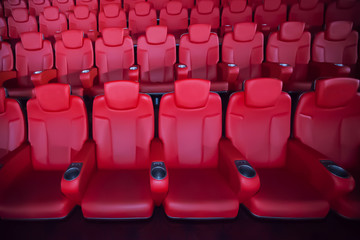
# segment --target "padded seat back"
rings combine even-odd
[[[98,0],[77,0],[76,2],[76,6],[83,5],[88,7],[90,11],[91,11],[95,14],[97,14],[98,8]]]
[[[154,136],[154,113],[152,101],[150,96],[145,94],[139,94],[139,83],[126,81],[107,82],[104,86],[105,95],[95,97],[93,105],[93,137],[96,143],[97,165],[98,169],[106,169],[110,170],[119,169],[144,169],[149,168],[150,143]]]
[[[129,12],[130,10],[135,8],[136,3],[143,2],[147,1],[145,0],[123,0],[123,7],[126,12]]]
[[[300,99],[296,111],[294,121],[294,136],[307,145],[313,148],[328,157],[333,161],[345,168],[351,169],[360,167],[360,151],[359,147],[360,143],[360,95],[358,91],[359,85],[359,80],[348,78],[336,78],[332,79],[316,80],[315,91],[303,94]]]
[[[138,2],[140,3],[136,3],[134,9],[131,9],[129,13],[129,29],[131,32],[131,34],[141,34],[145,33],[147,27],[150,26],[157,25],[157,18],[155,9],[152,8],[150,3],[146,2]]]
[[[221,24],[222,26],[229,25],[233,25],[237,23],[244,22],[252,22],[252,9],[251,7],[247,5],[247,1],[245,0],[239,0],[237,1],[231,1],[228,3],[230,4],[223,7],[221,18]]]
[[[4,7],[5,18],[6,17],[8,17],[12,15],[12,11],[15,9],[20,8],[27,8],[27,6],[26,1],[22,0],[5,0],[7,1],[3,1]]]
[[[127,26],[126,14],[125,13],[121,8],[119,4],[114,3],[112,4],[108,4],[103,6],[103,11],[99,13],[99,31],[101,32],[106,28],[112,28],[117,27],[122,28],[126,28]]]
[[[214,6],[214,2],[209,0],[205,0],[203,1],[197,2],[196,6],[191,10],[190,21],[190,25],[197,24],[210,24],[212,29],[218,29],[220,24],[220,13],[219,8]]]
[[[72,30],[81,30],[85,32],[86,33],[90,31],[90,30],[97,31],[97,19],[96,15],[92,12],[90,12],[87,6],[80,6],[82,5],[74,7],[74,12],[69,14],[69,29]]]
[[[70,96],[70,85],[55,83],[40,86],[35,88],[35,98],[30,99],[27,103],[28,123],[29,140],[31,147],[32,164],[35,170],[66,170],[70,163],[72,158],[80,151],[84,143],[88,137],[88,130],[87,115],[84,103],[80,97],[74,96]]]
[[[167,3],[167,4],[160,12],[160,21],[159,25],[167,26],[168,30],[168,32],[172,34],[180,32],[184,32],[187,30],[188,26],[188,13],[187,9],[182,6],[181,2],[177,1],[171,1]]]
[[[61,13],[57,7],[45,7],[44,12],[40,14],[39,18],[39,22],[40,32],[43,33],[46,38],[54,36],[56,33],[60,33],[67,30],[68,28],[67,19],[64,13]]]
[[[160,82],[170,82],[174,81],[174,65],[176,61],[176,45],[174,36],[170,34],[167,34],[167,26],[153,26],[147,28],[145,36],[141,36],[138,40],[137,51],[137,61],[140,66],[140,76],[141,82],[153,82],[151,83]]]
[[[103,7],[108,4],[117,4],[121,9],[122,1],[120,0],[100,0],[100,12],[103,11]]]
[[[226,115],[226,137],[230,139],[234,145],[255,168],[266,168],[281,167],[285,165],[287,143],[290,133],[291,99],[289,95],[282,91],[282,83],[280,80],[267,78],[260,78],[245,81],[244,91],[235,93],[230,97]]]
[[[8,31],[6,19],[2,17],[0,17],[0,37],[3,38],[7,38],[8,34]]]
[[[210,92],[210,82],[206,80],[196,79],[187,79],[183,80],[175,81],[175,92],[164,95],[161,100],[159,114],[159,136],[163,143],[165,160],[167,168],[209,168],[216,167],[218,162],[218,145],[221,135],[222,124],[221,121],[221,100],[218,94]]]
[[[0,72],[3,71],[9,71],[13,70],[14,60],[12,49],[10,44],[6,42],[0,41]]]
[[[171,1],[169,0],[147,0],[147,2],[151,3],[154,9],[158,11],[165,7],[166,7],[167,3]]]
[[[50,0],[30,0],[28,1],[29,5],[29,11],[31,15],[34,15],[39,16],[41,12],[43,12],[45,7],[47,7],[51,6]]]
[[[306,23],[308,27],[322,27],[322,26],[324,22],[324,3],[319,1],[320,0],[300,0],[299,3],[292,5],[289,14],[289,21],[295,21],[304,22]]]
[[[60,11],[61,12],[68,16],[71,11],[73,11],[75,4],[74,5],[74,0],[53,0],[52,2],[52,6],[58,7]]]
[[[352,21],[354,24],[355,29],[360,27],[360,20],[359,16],[360,8],[360,2],[356,0],[338,0],[330,3],[327,8],[325,15],[325,24],[327,24],[334,21]]]
[[[286,22],[287,14],[287,9],[286,5],[281,3],[281,0],[264,0],[264,4],[257,6],[254,15],[254,22],[260,25],[265,24],[272,28],[274,28],[278,27],[281,23]]]
[[[176,1],[181,2],[183,7],[187,9],[192,9],[194,6],[194,2],[196,1],[190,0],[173,0],[171,1]]]
[[[9,36],[11,38],[20,38],[20,34],[26,32],[37,32],[38,30],[38,25],[35,17],[31,15],[28,14],[28,10],[25,8],[17,8],[12,11],[12,15],[8,18]]]

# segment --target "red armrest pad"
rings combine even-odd
[[[234,64],[222,63],[218,63],[218,68],[220,76],[219,77],[224,81],[228,82],[229,86],[229,90],[240,90],[238,89],[237,88],[238,84],[237,81],[239,73],[239,68],[238,66]]]
[[[57,70],[55,69],[50,69],[48,70],[36,72],[31,75],[31,80],[35,86],[43,85],[49,83],[49,82],[57,77]]]
[[[0,73],[0,87],[2,87],[3,83],[8,80],[13,79],[15,79],[17,75],[16,72],[17,71],[3,71],[1,72]]]
[[[281,80],[285,83],[289,80],[293,72],[293,67],[289,65],[285,64],[268,62],[264,62],[262,65],[263,75],[267,77],[276,78]]]
[[[225,34],[233,31],[233,29],[232,25],[224,25],[222,26],[221,27],[220,32],[220,36],[224,36]]]
[[[99,36],[99,32],[96,30],[89,30],[87,33],[88,38],[92,41],[95,42],[98,36]]]
[[[82,84],[84,88],[89,88],[93,87],[95,77],[98,75],[98,71],[97,68],[90,68],[92,69],[85,70],[84,69],[80,75],[80,79]]]
[[[189,70],[187,66],[183,64],[175,64],[175,68],[176,80],[179,80],[188,79]]]
[[[326,78],[337,77],[345,77],[349,76],[351,72],[351,68],[349,66],[341,64],[326,63],[316,62],[310,62],[310,78],[314,80],[320,77]]]
[[[131,81],[138,82],[139,80],[139,70],[140,66],[136,65],[134,65],[130,67],[128,73],[130,82]]]
[[[260,180],[258,174],[252,178],[247,178],[239,173],[235,164],[235,160],[246,160],[243,156],[233,145],[229,139],[224,138],[219,141],[219,170],[221,174],[225,177],[227,181],[230,185],[233,190],[237,193],[240,203],[245,201],[252,197],[259,190],[260,186]]]

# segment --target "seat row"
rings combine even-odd
[[[211,91],[241,90],[243,81],[247,79],[262,77],[271,77],[283,80],[285,91],[305,91],[310,89],[314,80],[320,77],[356,76],[358,56],[358,33],[352,30],[352,22],[338,21],[328,25],[326,31],[318,34],[312,43],[312,54],[310,54],[311,38],[310,33],[304,30],[306,24],[299,22],[284,22],[278,31],[270,36],[266,49],[266,59],[264,63],[264,38],[262,33],[256,31],[257,27],[256,23],[240,23],[235,25],[234,31],[226,34],[223,41],[221,54],[222,62],[219,63],[220,56],[218,35],[211,32],[211,25],[197,24],[189,26],[189,32],[181,37],[177,55],[174,35],[168,34],[166,26],[156,26],[148,27],[145,35],[139,37],[136,49],[137,66],[136,66],[132,39],[125,34],[125,30],[120,28],[109,28],[104,30],[101,37],[96,40],[95,51],[91,42],[80,30],[69,30],[62,33],[62,38],[55,43],[55,65],[52,45],[48,40],[44,40],[42,34],[37,32],[23,33],[15,48],[16,73],[13,69],[14,61],[10,44],[1,41],[0,81],[8,90],[10,96],[30,97],[32,87],[54,81],[70,84],[74,93],[80,96],[86,95],[93,96],[103,93],[103,84],[108,81],[121,80],[140,81],[140,92],[159,93],[174,91],[174,80],[190,78],[200,78],[210,80],[212,84]],[[178,56],[179,63],[175,64]]]
[[[154,111],[151,96],[139,93],[139,84],[131,81],[113,81],[105,84],[105,94],[94,98],[92,114],[93,140],[88,139],[88,120],[83,100],[79,97],[70,95],[70,85],[56,83],[35,87],[35,97],[27,101],[28,138],[26,142],[23,115],[16,101],[5,97],[5,89],[0,90],[1,163],[0,176],[0,217],[6,219],[44,219],[65,217],[75,205],[80,205],[85,218],[151,218],[154,206],[163,206],[167,215],[172,218],[203,218],[208,219],[237,217],[240,202],[255,216],[275,218],[324,218],[331,208],[347,218],[360,218],[360,190],[359,133],[360,107],[359,80],[350,78],[321,79],[316,82],[315,90],[302,95],[298,103],[294,119],[294,137],[290,138],[291,97],[282,90],[282,82],[276,79],[260,78],[245,81],[244,91],[235,93],[230,98],[226,114],[226,137],[222,137],[222,107],[219,95],[210,91],[210,81],[198,79],[181,80],[175,83],[175,91],[163,96],[160,103],[158,129],[158,138],[154,138]]]

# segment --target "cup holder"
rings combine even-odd
[[[245,160],[237,160],[236,159],[235,164],[238,170],[241,175],[247,178],[252,178],[256,176],[256,172],[254,168]]]
[[[341,167],[337,165],[333,162],[331,161],[321,161],[321,162],[327,169],[329,171],[334,175],[341,178],[349,178],[350,176],[350,175],[346,170]]]
[[[72,163],[69,167],[64,174],[64,179],[68,181],[71,181],[77,178],[79,175],[81,171],[82,165],[82,163]]]
[[[167,172],[165,166],[166,165],[162,162],[153,162],[151,166],[151,174],[152,178],[156,179],[157,180],[162,180],[167,176]]]

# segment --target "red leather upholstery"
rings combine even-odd
[[[37,32],[38,30],[38,25],[35,17],[28,14],[28,10],[25,8],[17,8],[12,11],[12,15],[8,18],[9,36],[11,38],[19,38],[21,33],[26,32],[33,32],[33,31]]]
[[[53,0],[52,2],[52,6],[58,7],[60,11],[61,12],[65,14],[68,18],[70,12],[73,11],[75,4],[74,5],[74,0]]]
[[[123,7],[126,12],[129,12],[130,10],[135,8],[136,3],[143,2],[145,2],[145,0],[123,0]]]
[[[167,215],[173,218],[233,218],[237,215],[239,202],[234,191],[230,187],[224,176],[218,171],[218,167],[223,159],[219,159],[219,151],[218,144],[221,137],[221,98],[215,93],[209,92],[210,88],[210,82],[206,80],[194,79],[188,79],[186,80],[180,80],[175,82],[175,92],[164,95],[161,100],[159,114],[159,136],[163,143],[164,147],[164,157],[169,173],[169,191],[164,203],[164,208]]]
[[[89,32],[96,32],[97,30],[97,18],[95,14],[89,10],[87,6],[80,6],[82,5],[74,7],[74,12],[69,14],[69,29],[72,30],[80,30],[85,32],[83,33],[89,34]]]
[[[100,0],[100,12],[103,11],[103,7],[108,4],[117,4],[120,8],[122,4],[122,1],[120,0]]]
[[[9,71],[13,70],[14,62],[13,54],[12,51],[11,46],[10,44],[6,42],[0,41],[0,72],[5,71]]]
[[[133,35],[137,36],[137,35],[145,33],[146,29],[148,26],[157,25],[157,18],[155,9],[152,8],[150,3],[146,2],[139,2],[141,3],[136,3],[134,9],[131,9],[129,13],[129,29],[132,35],[133,37]]]
[[[306,24],[306,29],[313,30],[321,30],[324,22],[324,3],[319,1],[320,0],[300,0],[299,3],[292,5],[289,14],[289,21],[294,21],[305,22]]]
[[[46,7],[39,17],[39,22],[40,32],[44,34],[44,37],[49,38],[47,37],[52,37],[68,29],[67,19],[64,13],[61,13],[57,7]]]
[[[82,201],[82,209],[83,213],[86,218],[147,218],[151,217],[154,204],[151,196],[149,179],[150,153],[150,142],[154,135],[154,114],[151,97],[144,94],[139,94],[139,84],[135,82],[125,81],[108,82],[104,85],[105,95],[96,97],[93,106],[93,137],[96,143],[96,162],[97,168],[90,181],[86,192]]]
[[[328,203],[314,187],[302,177],[287,169],[287,163],[292,160],[287,157],[287,145],[290,132],[291,99],[289,95],[282,91],[282,82],[276,79],[262,78],[245,81],[245,91],[236,93],[232,95],[229,101],[226,118],[226,136],[231,140],[234,145],[257,170],[259,174],[261,185],[260,191],[248,201],[245,202],[245,206],[254,214],[258,216],[268,217],[297,218],[325,217],[329,209]]]
[[[264,42],[264,38],[262,32],[256,32],[257,26],[255,23],[239,23],[234,26],[234,31],[225,35],[222,46],[222,61],[226,63],[235,64],[239,67],[239,73],[236,84],[236,89],[238,90],[242,89],[242,84],[244,80],[253,78],[257,78],[261,76],[261,65],[263,61]]]
[[[7,17],[11,16],[13,10],[19,8],[27,8],[27,6],[26,1],[22,0],[6,0],[8,1],[3,1],[4,7],[4,11],[5,15],[3,16]]]
[[[220,24],[220,12],[218,7],[214,6],[214,2],[209,0],[205,0],[207,1],[201,1],[197,3],[196,7],[194,7],[191,11],[190,19],[190,23],[191,25],[196,24],[210,24],[212,29],[218,29]]]
[[[8,31],[6,19],[2,17],[0,17],[0,37],[5,38],[9,37],[8,36]]]
[[[276,31],[276,30],[281,23],[286,22],[287,14],[287,9],[286,5],[281,3],[281,0],[264,0],[264,4],[257,6],[254,15],[254,22],[258,24],[260,28],[261,31],[267,34],[271,31]]]
[[[174,35],[167,34],[167,26],[152,26],[147,28],[145,36],[140,36],[138,40],[137,51],[137,61],[140,66],[140,88],[142,92],[164,92],[173,91],[174,87],[173,85],[174,79],[174,65],[176,61],[176,47]]]
[[[171,1],[169,0],[148,0],[147,2],[151,3],[154,9],[158,11],[159,11],[163,8],[166,7],[167,3]]]
[[[81,5],[88,6],[89,10],[93,12],[95,14],[97,14],[98,8],[98,0],[77,0],[76,3],[77,6]]]
[[[221,24],[222,26],[229,25],[233,25],[237,23],[244,22],[252,22],[252,9],[251,7],[247,5],[247,1],[245,0],[240,0],[238,1],[232,1],[227,5],[223,7],[221,18]]]
[[[182,6],[181,2],[177,1],[171,1],[167,3],[167,4],[160,12],[160,21],[159,25],[167,26],[168,30],[168,33],[174,34],[177,39],[182,34],[186,32],[188,27],[188,11]]]
[[[28,1],[29,5],[29,11],[31,15],[34,15],[39,16],[41,12],[43,12],[45,7],[47,7],[51,6],[51,4],[49,0],[30,0]]]
[[[104,28],[111,28],[116,27],[125,28],[127,27],[126,16],[125,12],[121,9],[120,5],[118,4],[112,3],[114,4],[107,4],[103,6],[103,11],[99,13],[99,32],[102,32]]]
[[[357,92],[359,88],[359,80],[348,78],[336,78],[332,79],[317,80],[314,92],[303,94],[299,101],[296,112],[294,121],[294,136],[307,145],[323,154],[331,160],[350,171],[353,175],[357,186],[352,192],[331,201],[331,207],[336,211],[342,215],[351,218],[360,218],[360,199],[358,186],[359,186],[360,175],[359,146],[360,141],[359,137],[360,103],[360,94]]]
[[[360,27],[360,19],[358,15],[358,14],[360,10],[360,2],[356,0],[338,0],[329,4],[326,11],[325,16],[325,23],[327,24],[334,21],[352,21],[354,24],[355,29]]]

